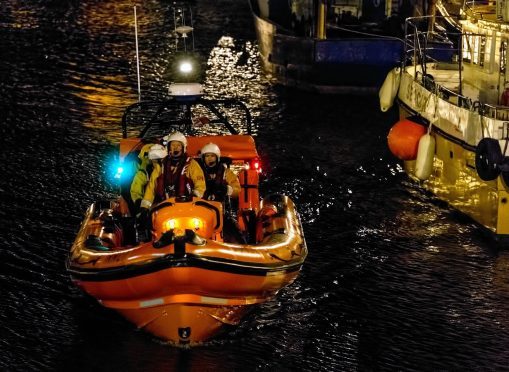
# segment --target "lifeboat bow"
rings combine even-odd
[[[287,196],[271,195],[262,200],[255,219],[247,222],[255,229],[254,244],[225,242],[223,231],[223,204],[197,198],[181,201],[171,198],[159,204],[151,213],[151,240],[133,244],[132,219],[121,215],[122,201],[93,204],[89,209],[72,249],[68,264],[68,269],[75,283],[105,306],[116,310],[139,327],[159,337],[179,345],[191,345],[207,340],[217,334],[224,326],[237,324],[252,305],[268,301],[281,289],[295,279],[307,254],[307,250],[298,214],[292,201]]]

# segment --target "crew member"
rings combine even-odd
[[[153,203],[157,203],[169,197],[185,197],[193,195],[202,198],[206,188],[203,171],[197,162],[187,155],[187,140],[183,134],[177,131],[172,133],[166,137],[167,143],[168,155],[162,162],[162,166],[157,170],[155,169],[145,191],[145,194],[141,203],[141,208],[150,208]]]
[[[130,191],[131,198],[135,207],[135,214],[137,214],[139,210],[141,202],[145,193],[145,189],[154,170],[160,168],[162,159],[167,156],[167,151],[164,146],[157,144],[147,144],[142,147],[138,156],[139,162],[138,170],[135,175],[131,184]],[[160,169],[157,171],[160,172]]]
[[[208,200],[223,201],[225,200],[226,196],[234,197],[238,197],[240,190],[240,184],[238,178],[232,170],[225,164],[220,162],[221,156],[219,147],[213,143],[207,143],[201,150],[200,166],[202,167],[205,176],[206,188],[203,198]]]

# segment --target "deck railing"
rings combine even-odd
[[[481,115],[498,120],[509,120],[509,107],[500,105],[494,105],[483,103],[478,102],[480,101],[475,101],[473,105],[473,109],[480,113]]]
[[[423,87],[432,92],[436,92],[440,98],[449,102],[459,107],[478,112],[481,115],[498,120],[509,120],[509,107],[505,106],[482,103],[478,101],[473,102],[470,98],[462,95],[462,63],[461,54],[457,52],[461,49],[461,41],[463,36],[460,32],[438,33],[434,31],[429,31],[429,23],[431,20],[431,16],[407,18],[405,26],[405,57],[403,63],[403,67],[413,65],[415,68],[414,76],[415,80],[420,82]],[[432,75],[428,73],[427,69],[428,63],[436,63],[445,62],[457,64],[458,70],[458,84],[459,90],[455,91],[448,88],[436,81]],[[484,4],[488,5],[488,1],[472,1],[466,4],[469,6]],[[443,17],[435,17],[438,19]]]

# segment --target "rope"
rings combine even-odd
[[[427,134],[429,135],[431,131],[433,124],[437,122],[439,118],[437,112],[438,114],[439,95],[438,97],[439,89],[439,85],[435,83],[434,89],[435,87],[434,98],[434,106],[435,104],[433,117],[430,121]]]
[[[369,33],[358,31],[353,30],[346,28],[341,27],[334,25],[328,25],[328,28],[344,31],[348,32],[365,36],[374,37],[378,38],[395,40],[400,41],[404,44],[404,40],[401,39],[396,37],[383,35]]]
[[[483,117],[484,119],[484,107],[480,105],[478,111],[480,118],[481,129],[482,135],[483,138],[488,137],[490,137],[490,135],[487,127],[484,122]],[[485,131],[486,129],[486,133],[485,135]]]
[[[434,98],[434,112],[433,116],[431,120],[429,120],[429,126],[428,124],[427,134],[430,134],[433,124],[437,122],[438,120],[438,114],[437,116],[438,108],[438,94],[439,90],[438,86],[439,85],[434,82],[434,91],[430,91],[430,93],[427,98],[422,108],[422,109],[425,113],[427,108],[430,102],[432,97]],[[425,80],[428,77],[424,77]]]

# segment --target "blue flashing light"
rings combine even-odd
[[[106,160],[106,176],[108,181],[117,184],[122,184],[125,182],[130,182],[137,170],[137,163],[135,159],[133,161],[133,156],[129,156],[125,158],[119,159],[118,154],[111,154],[109,159]]]
[[[121,161],[117,159],[115,159],[115,160],[111,162],[109,174],[113,179],[115,181],[121,181],[125,179],[128,179],[135,170],[131,168],[130,164],[123,161]]]
[[[120,179],[122,176],[122,174],[124,170],[122,166],[118,166],[117,169],[116,174],[114,176],[115,179]]]

